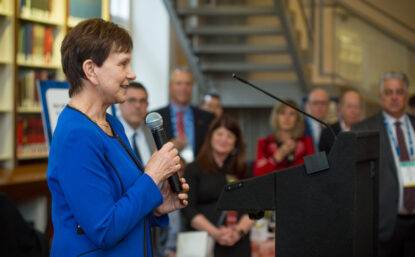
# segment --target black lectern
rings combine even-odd
[[[263,176],[245,180],[225,186],[218,204],[218,209],[225,210],[239,210],[252,213],[267,210],[276,210],[276,247],[275,252],[277,257],[372,257],[377,256],[378,208],[378,171],[379,137],[377,132],[367,132],[357,133],[347,132],[340,133],[328,157],[329,168],[318,172],[308,173],[306,158],[305,164],[275,172]]]

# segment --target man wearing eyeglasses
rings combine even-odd
[[[142,162],[145,165],[156,148],[150,129],[146,125],[144,121],[147,113],[148,101],[148,97],[146,89],[141,83],[135,82],[131,82],[126,92],[126,101],[119,105],[119,109],[121,114],[119,118],[124,127],[127,136],[130,142],[132,148],[138,157]]]
[[[373,130],[379,132],[380,145],[379,168],[379,256],[384,257],[402,257],[415,256],[415,151],[415,135],[414,131],[415,125],[415,118],[405,113],[409,98],[409,91],[408,93],[409,82],[407,77],[404,73],[396,72],[388,72],[381,79],[379,83],[381,112],[353,126],[351,130],[358,131],[364,131]]]
[[[318,88],[310,92],[308,99],[306,104],[307,110],[311,115],[321,120],[325,121],[327,117],[329,109],[330,99],[328,94],[324,89]],[[318,146],[320,138],[321,133],[323,128],[320,123],[310,118],[306,117],[305,122],[306,127],[305,128],[304,134],[311,137],[313,142],[315,152],[318,152]]]

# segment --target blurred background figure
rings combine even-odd
[[[411,115],[415,116],[415,94],[413,94],[409,99],[409,106],[408,113]]]
[[[180,156],[187,162],[191,162],[198,153],[203,143],[203,140],[208,129],[210,122],[214,119],[214,115],[191,105],[191,100],[194,81],[192,75],[187,67],[180,67],[182,68],[177,68],[171,73],[169,85],[170,103],[166,106],[155,111],[159,113],[163,119],[163,125],[166,133],[167,139],[171,141],[180,152]]]
[[[328,94],[324,89],[318,88],[310,92],[306,105],[307,112],[313,116],[323,121],[326,121],[329,110],[330,99]],[[321,133],[323,128],[321,124],[314,120],[310,118],[306,117],[305,120],[305,127],[304,134],[311,137],[314,146],[314,150],[317,151]]]
[[[214,253],[214,257],[229,256],[247,257],[251,255],[251,248],[248,234],[254,222],[245,214],[230,211],[224,212],[217,210],[216,205],[223,188],[227,183],[238,180],[243,179],[247,177],[247,167],[245,163],[245,144],[237,121],[233,118],[227,115],[222,115],[213,121],[206,136],[204,143],[198,156],[195,162],[188,165],[185,173],[185,177],[190,186],[189,203],[188,208],[183,209],[182,213],[188,222],[189,229],[207,231],[210,236],[216,241]]]
[[[257,152],[254,167],[254,176],[259,176],[278,170],[304,163],[303,157],[312,154],[314,151],[313,145],[311,137],[303,135],[304,127],[304,122],[301,114],[292,108],[281,103],[274,106],[270,118],[270,124],[273,134],[267,137],[259,139],[257,146]],[[293,100],[287,99],[286,102],[294,106],[299,107]]]
[[[363,108],[363,103],[361,95],[357,91],[353,90],[348,90],[342,95],[339,101],[338,111],[339,121],[331,125],[330,125],[334,132],[337,134],[343,131],[350,131],[351,127],[355,124],[360,121]],[[319,148],[320,151],[326,151],[328,154],[334,142],[335,138],[329,129],[325,128],[322,132],[320,137]]]
[[[220,96],[217,94],[213,93],[209,93],[204,96],[203,101],[200,106],[201,109],[212,113],[215,114],[216,117],[218,117],[223,114],[223,110]]]
[[[148,100],[148,96],[147,91],[141,83],[137,82],[131,82],[126,92],[126,101],[119,104],[119,109],[121,113],[119,119],[123,126],[126,134],[134,151],[143,164],[146,165],[152,154],[156,149],[156,148],[152,134],[150,130],[145,123],[145,118],[147,114]]]

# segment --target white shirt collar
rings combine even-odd
[[[406,116],[405,112],[400,118],[397,119],[393,117],[384,111],[382,111],[387,123],[391,125],[394,125],[397,120],[399,120],[403,125],[405,122]]]

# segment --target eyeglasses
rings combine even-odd
[[[138,104],[147,104],[147,99],[143,98],[139,99],[135,98],[127,98],[126,101],[127,103],[132,105],[135,104],[133,105]]]
[[[325,106],[329,105],[329,101],[311,101],[310,104],[313,105],[323,105]]]
[[[386,96],[390,96],[394,94],[398,95],[399,96],[403,96],[406,92],[406,90],[404,89],[397,89],[396,91],[388,89],[385,89],[383,92],[384,95]]]

